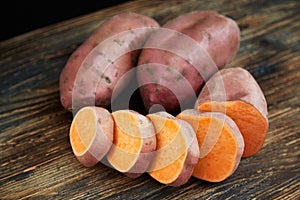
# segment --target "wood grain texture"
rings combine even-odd
[[[300,122],[300,2],[296,0],[281,1],[277,0],[271,1],[266,0],[258,1],[244,0],[240,1],[226,0],[213,1],[181,0],[168,1],[158,0],[137,0],[30,32],[0,43],[0,154],[0,199],[7,199],[154,199],[300,199],[300,194]],[[188,183],[180,187],[170,187],[162,185],[146,174],[134,180],[100,163],[92,168],[86,168],[75,159],[69,143],[68,132],[73,115],[64,110],[59,101],[58,82],[60,73],[69,56],[103,21],[118,13],[125,11],[137,12],[153,17],[161,24],[181,14],[196,10],[213,9],[236,20],[241,29],[241,47],[237,55],[228,67],[242,67],[250,71],[262,88],[266,96],[268,104],[270,127],[263,149],[253,157],[243,159],[236,172],[224,182],[213,184],[191,178]]]

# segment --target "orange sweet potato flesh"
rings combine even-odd
[[[247,157],[251,156],[255,154],[262,148],[268,128],[267,122],[260,112],[256,108],[249,104],[242,101],[236,100],[238,101],[214,102],[206,102],[202,104],[197,108],[202,111],[208,111],[223,112],[235,121],[241,132],[243,136],[245,144],[245,148],[244,150],[243,157]]]
[[[185,110],[176,117],[186,121],[191,124],[196,134],[199,145],[200,151],[201,153],[197,164],[194,169],[193,176],[198,178],[204,180],[211,182],[218,182],[223,181],[229,177],[237,168],[241,158],[244,148],[244,144],[242,136],[236,124],[230,118],[225,115],[221,113],[201,113],[196,110]]]
[[[154,128],[152,124],[149,119],[142,115],[134,111],[130,110],[120,110],[112,113],[113,118],[115,123],[115,128],[113,145],[111,149],[107,155],[107,159],[111,166],[117,170],[123,173],[132,178],[136,178],[146,171],[149,164],[153,156],[152,152],[156,149],[156,140],[155,135]]]
[[[194,167],[197,162],[199,154],[199,150],[197,141],[194,132],[192,128],[189,124],[170,115],[164,112],[160,112],[156,113],[147,115],[151,120],[154,126],[156,131],[157,143],[157,149],[148,171],[150,176],[161,183],[172,186],[178,186],[182,185],[188,181],[192,174]]]
[[[99,162],[106,154],[110,148],[113,140],[113,120],[110,114],[106,109],[98,107],[84,107],[78,111],[73,120],[71,125],[70,132],[69,136],[72,149],[77,159],[84,165],[88,167],[93,166]]]

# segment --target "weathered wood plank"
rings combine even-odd
[[[141,199],[175,199],[192,198],[215,199],[248,199],[252,198],[265,199],[296,199],[300,197],[300,152],[299,148],[300,136],[300,28],[300,2],[295,0],[283,1],[255,1],[245,0],[241,1],[221,0],[217,1],[177,0],[172,1],[152,0],[137,0],[30,32],[0,43],[0,147],[0,196],[4,199],[97,199],[101,198],[124,199],[130,198]],[[228,67],[242,67],[248,69],[255,77],[266,95],[269,110],[270,128],[263,149],[255,156],[243,159],[236,172],[228,179],[221,183],[212,184],[192,178],[188,183],[181,187],[168,187],[158,183],[146,174],[133,180],[100,163],[93,168],[85,168],[74,157],[69,144],[68,131],[73,115],[65,111],[60,104],[58,88],[59,75],[70,54],[106,19],[123,11],[138,12],[155,18],[161,24],[181,14],[194,10],[203,10],[213,9],[231,17],[237,21],[241,29],[241,47],[237,55]]]

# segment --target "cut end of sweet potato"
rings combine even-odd
[[[85,153],[91,144],[96,134],[97,119],[95,113],[92,109],[93,108],[86,108],[79,111],[74,118],[73,122],[71,126],[70,135],[71,143],[75,154],[77,155],[81,155]]]
[[[186,121],[192,125],[196,134],[199,145],[200,151],[201,153],[197,164],[194,169],[193,176],[197,178],[211,182],[219,182],[224,180],[230,176],[236,169],[240,161],[241,157],[244,147],[243,139],[238,129],[232,120],[227,117],[221,113],[203,113],[196,115],[192,114],[180,113],[177,117]]]
[[[170,115],[164,112],[155,113],[147,115],[151,120],[154,126],[156,131],[157,145],[156,152],[153,159],[151,164],[148,170],[151,177],[152,177],[161,183],[168,185],[177,186],[184,184],[188,181],[197,162],[199,154],[199,150],[195,134],[193,130],[188,123],[181,121]]]
[[[115,124],[115,128],[113,145],[107,156],[108,162],[117,170],[123,173],[127,173],[131,177],[136,177],[146,171],[150,161],[151,156],[151,152],[155,150],[156,145],[156,141],[154,129],[152,124],[149,119],[136,112],[129,110],[120,110],[112,113]]]
[[[70,132],[70,142],[74,153],[77,158],[80,162],[86,166],[92,166],[99,162],[105,155],[109,149],[112,143],[113,131],[113,122],[109,112],[103,108],[89,107],[85,107],[78,111],[73,120],[71,125]]]
[[[262,147],[267,133],[268,127],[268,122],[266,118],[253,106],[240,100],[235,101],[217,102],[206,102],[201,104],[198,108],[199,110],[209,112],[213,111],[214,112],[220,112],[224,113],[230,117],[236,123],[240,130],[243,136],[245,144],[245,148],[244,150],[243,157],[249,157],[257,153]]]

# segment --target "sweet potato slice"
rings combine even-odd
[[[96,165],[106,154],[110,148],[113,140],[113,120],[110,114],[106,109],[99,107],[84,107],[78,111],[73,120],[71,126],[69,135],[70,139],[71,146],[74,153],[78,160],[84,165],[88,167]]]
[[[194,168],[197,162],[199,154],[199,149],[195,134],[191,126],[187,122],[177,119],[169,114],[165,112],[160,112],[156,113],[147,115],[151,120],[155,128],[157,141],[157,150],[152,161],[148,171],[151,177],[152,177],[161,183],[172,186],[178,186],[183,184],[187,182],[191,176]]]
[[[240,68],[229,68],[222,70],[216,74],[208,81],[198,97],[195,107],[202,111],[211,112],[223,112],[235,121],[239,128],[244,138],[245,146],[243,157],[248,157],[254,155],[262,148],[268,129],[267,106],[266,100],[262,91],[257,82],[247,70]]]
[[[117,170],[123,173],[132,178],[136,178],[137,177],[146,171],[151,160],[156,147],[156,140],[154,128],[152,124],[149,119],[142,115],[134,111],[130,110],[120,110],[112,113],[115,124],[114,140],[113,142],[114,144],[110,150],[107,155],[107,159],[111,166]]]
[[[239,128],[243,136],[245,143],[245,148],[244,152],[243,157],[247,157],[251,156],[255,154],[262,148],[268,128],[267,122],[265,119],[257,109],[251,105],[242,101],[236,100],[238,101],[216,102],[206,102],[200,105],[198,108],[203,111],[210,111],[221,112],[225,110],[226,115],[233,119]]]
[[[185,110],[177,116],[177,117],[190,123],[196,133],[197,138],[200,150],[200,154],[198,162],[194,169],[193,176],[210,182],[219,182],[224,180],[230,176],[237,168],[241,158],[244,148],[244,143],[243,138],[237,126],[234,121],[222,113],[201,113],[197,110]]]

